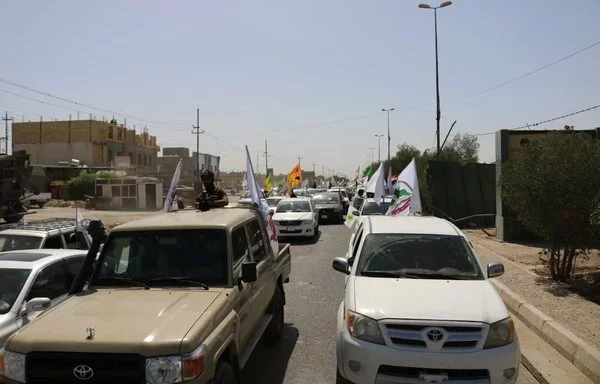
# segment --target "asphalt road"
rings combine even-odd
[[[251,357],[243,372],[242,379],[244,384],[322,384],[335,383],[336,360],[335,349],[336,315],[343,293],[344,276],[330,268],[333,258],[345,255],[351,231],[344,225],[321,225],[321,234],[317,243],[303,242],[292,242],[292,272],[290,283],[286,285],[287,304],[286,309],[286,324],[283,340],[274,348],[267,348],[260,345]],[[518,384],[532,384],[537,382],[522,366]]]

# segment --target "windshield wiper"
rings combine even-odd
[[[360,275],[364,276],[373,277],[381,277],[402,278],[419,278],[421,277],[411,274],[409,274],[392,271],[361,271]]]
[[[462,276],[437,273],[418,272],[406,273],[399,271],[362,271],[361,275],[365,276],[374,277],[391,277],[395,278],[428,279],[436,279],[459,280],[464,280]]]
[[[101,277],[96,277],[95,280],[109,280],[121,282],[125,282],[132,286],[140,286],[145,288],[146,289],[150,289],[150,286],[143,282],[129,277],[111,276],[99,276]]]
[[[194,279],[188,276],[186,277],[161,276],[163,277],[160,277],[154,278],[149,280],[149,282],[179,282],[184,283],[190,285],[199,286],[205,289],[205,290],[209,290],[209,286],[202,282]]]

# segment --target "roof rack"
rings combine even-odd
[[[0,231],[8,229],[30,230],[37,231],[44,231],[59,230],[64,229],[68,227],[72,227],[76,226],[76,219],[58,218],[52,218],[43,220],[24,223],[25,222],[12,223],[0,224]]]

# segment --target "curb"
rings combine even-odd
[[[544,340],[562,355],[571,362],[584,374],[595,383],[600,383],[600,352],[588,344],[576,335],[542,312],[527,302],[520,296],[511,290],[504,284],[496,280],[488,280],[493,284],[510,311],[515,315]]]

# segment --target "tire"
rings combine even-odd
[[[237,379],[233,367],[229,363],[225,362],[220,362],[217,367],[214,378],[209,381],[209,384],[237,384]]]
[[[352,383],[343,377],[340,372],[339,369],[336,369],[336,384],[352,384]]]
[[[344,218],[342,213],[340,213],[338,220],[338,224],[343,224],[344,222]]]
[[[41,210],[44,206],[45,204],[45,202],[40,202],[39,204],[38,202],[38,206]]]
[[[283,334],[284,320],[284,296],[282,287],[278,285],[275,292],[273,299],[271,312],[272,318],[264,334],[264,341],[267,346],[272,346],[276,345],[281,338]]]
[[[319,225],[317,225],[317,226],[314,230],[314,232],[312,238],[313,242],[316,242],[318,240],[319,234]]]

